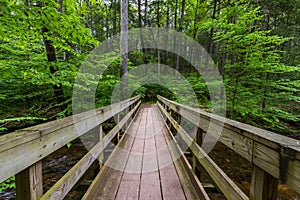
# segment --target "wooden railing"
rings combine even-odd
[[[121,128],[131,123],[133,118],[137,112],[140,104],[139,98],[141,97],[137,96],[130,99],[114,104],[94,110],[82,113],[62,119],[42,124],[14,132],[0,137],[0,183],[12,176],[16,174],[16,193],[18,200],[39,199],[63,199],[72,188],[89,168],[96,159],[102,153],[105,148],[119,132]],[[41,160],[47,156],[70,142],[86,133],[93,128],[97,128],[100,140],[90,151],[57,182],[43,195],[42,170],[42,164]],[[102,132],[102,123],[114,116],[119,120],[117,125],[104,136]],[[122,119],[118,118],[121,111],[125,115]]]
[[[253,166],[250,194],[250,199],[262,200],[277,199],[278,182],[280,181],[296,191],[300,191],[300,141],[242,123],[208,113],[200,109],[185,106],[169,100],[158,95],[158,105],[162,115],[170,126],[175,129],[180,137],[186,144],[190,144],[189,148],[192,152],[193,156],[193,169],[199,163],[209,175],[217,186],[227,198],[236,200],[241,199],[249,199],[241,190],[226,174],[201,148],[203,137],[208,130],[222,130],[221,135],[214,135],[213,131],[208,131],[212,136],[219,137],[218,141],[224,144],[231,149],[250,162]],[[194,139],[180,126],[179,119],[175,120],[174,117],[178,118],[182,117],[186,119],[198,128],[196,139]]]

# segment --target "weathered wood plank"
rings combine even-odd
[[[101,123],[112,117],[113,116],[118,113],[124,110],[137,101],[138,101],[139,97],[140,96],[136,96],[136,97],[106,106],[97,109],[84,112],[68,117],[61,119],[41,124],[31,127],[24,129],[25,130],[39,130],[43,136],[44,135],[50,133],[79,122],[84,121],[90,120],[90,118],[97,118],[97,121],[101,121]]]
[[[139,193],[140,181],[138,181],[136,180],[140,178],[140,176],[141,175],[132,173],[130,176],[133,179],[131,180],[127,179],[122,181],[116,197],[115,199],[118,200],[139,199]]]
[[[103,126],[101,123],[97,129],[97,133],[99,136],[99,142],[100,142],[104,139],[102,138],[106,135],[103,133]],[[103,166],[104,158],[104,153],[103,152],[101,153],[100,154],[98,158],[99,162],[99,170],[101,170]],[[119,131],[118,132],[119,134]]]
[[[162,97],[158,97],[161,102],[174,111],[180,114],[197,126],[204,130],[211,129],[210,133],[212,133],[223,125],[224,125],[219,141],[221,142],[251,162],[255,164],[273,176],[279,179],[287,184],[296,191],[300,190],[300,141],[264,130],[245,124],[208,113],[205,112],[199,109],[187,107],[166,99]]]
[[[21,135],[18,135],[19,140],[16,140],[12,137],[8,136],[0,137],[0,140],[5,147],[0,153],[0,164],[1,162],[0,171],[0,182],[4,181],[15,174],[23,170],[58,149],[90,130],[115,114],[108,111],[98,115],[105,115],[105,117],[94,117],[78,122],[76,125],[72,124],[63,128],[59,129],[53,125],[51,129],[56,131],[49,133],[49,128],[47,128],[47,123],[37,126],[44,127],[46,129],[27,131],[23,131],[24,136],[25,140]],[[14,166],[10,164],[13,159],[15,161]],[[62,125],[58,123],[58,127],[61,127]],[[4,141],[4,139],[7,139],[10,138],[10,140]],[[25,136],[28,132],[29,136]],[[46,131],[44,135],[42,132]]]
[[[167,126],[164,126],[165,134],[165,139],[167,142],[172,158],[173,158],[176,170],[183,189],[185,193],[186,199],[190,200],[199,199],[204,199],[208,200],[210,199],[208,195],[199,181],[188,162],[184,155],[184,154],[180,149],[175,139],[170,130]],[[164,120],[158,120],[161,122]]]
[[[219,167],[210,157],[206,155],[206,154],[193,140],[176,121],[168,115],[167,111],[159,104],[158,105],[163,114],[170,120],[173,125],[177,130],[183,140],[186,144],[191,144],[190,148],[195,156],[205,169],[216,184],[228,199],[245,199],[243,200],[249,199],[239,188]]]
[[[139,198],[140,188],[141,179],[142,165],[143,158],[144,140],[145,142],[144,137],[146,126],[139,126],[136,133],[134,142],[132,147],[128,153],[129,153],[129,158],[128,158],[124,172],[120,182],[120,184],[116,198],[116,199],[120,200],[133,199],[137,199]],[[141,122],[147,121],[146,122],[147,125],[148,114],[147,109],[143,108],[146,112],[143,112],[142,118]]]
[[[257,166],[264,170],[269,174],[275,177],[276,178],[281,179],[283,183],[287,184],[291,188],[295,190],[295,191],[299,191],[300,189],[300,162],[291,155],[285,154],[284,149],[285,148],[282,149],[274,150],[262,144],[254,142],[254,154],[253,163]],[[268,170],[264,169],[268,168]]]
[[[85,194],[82,199],[87,200],[100,198],[101,199],[115,199],[119,186],[122,175],[128,158],[128,154],[124,154],[122,151],[123,149],[127,150],[131,148],[133,144],[135,135],[137,130],[136,122],[140,122],[141,118],[137,114],[132,122],[131,126],[127,129],[120,141],[119,145],[114,150],[100,172],[96,177],[91,185]],[[113,168],[113,166],[118,166],[118,170]],[[127,133],[131,132],[131,134]]]
[[[141,181],[140,198],[138,199],[145,200],[158,200],[162,199],[161,192],[159,175],[158,171],[153,171],[155,172],[143,172],[142,174]]]
[[[101,172],[98,174],[94,180],[85,194],[82,199],[84,200],[97,199],[97,198],[104,199],[115,199],[116,194],[118,190],[120,180],[123,172],[110,167],[110,165],[104,165]],[[127,158],[126,157],[122,157],[119,153],[120,152],[116,150],[114,151],[113,151],[108,161],[108,162],[113,163],[118,166],[118,168],[126,167],[125,166]],[[126,148],[131,145],[132,145],[133,139],[133,138],[127,135],[124,135],[120,141],[119,146],[119,148]]]
[[[148,108],[149,115],[151,120],[147,120],[148,127],[146,128],[145,135],[144,153],[143,156],[143,164],[141,177],[141,181],[140,194],[139,199],[147,200],[158,199],[156,200],[162,199],[161,192],[160,183],[160,179],[158,169],[158,165],[156,147],[154,135],[155,134],[154,127],[154,122],[155,118],[153,118],[153,109]]]
[[[18,131],[8,134],[4,135],[0,137],[0,152],[7,150],[14,147],[15,146],[25,143],[29,141],[34,140],[40,137],[40,132],[38,131],[30,131],[18,130]]]
[[[239,133],[225,127],[225,124],[222,124],[222,121],[217,121],[214,119],[211,120],[205,116],[196,112],[192,112],[189,110],[183,109],[177,110],[180,108],[176,107],[178,108],[173,108],[173,110],[178,112],[179,113],[184,117],[190,121],[195,125],[199,127],[206,132],[207,132],[213,137],[217,139],[228,147],[235,151],[246,159],[251,162],[252,160],[252,140],[240,134]],[[217,134],[219,131],[219,133],[222,131],[221,135]],[[221,126],[224,125],[224,127]]]
[[[197,127],[196,135],[194,139],[195,142],[201,147],[202,147],[204,138],[205,138],[207,134],[201,129]],[[199,163],[196,157],[194,156],[196,155],[192,155],[192,168],[195,173],[197,168],[198,167],[202,168],[200,167],[202,166],[198,166],[198,163]],[[199,176],[199,180],[202,181],[203,173],[204,169],[203,169],[198,173],[200,173]]]
[[[253,169],[250,192],[250,199],[253,200],[276,200],[277,198],[278,184],[278,179],[275,178],[263,170],[256,166],[254,166]]]
[[[116,126],[99,142],[79,161],[53,186],[46,192],[41,199],[41,200],[48,199],[63,199],[64,197],[72,188],[86,171],[100,154],[116,135],[119,131],[122,126],[126,123],[131,116],[133,112],[137,109],[139,105],[138,105],[130,112],[119,122],[119,127],[118,125]]]
[[[143,156],[143,164],[142,173],[144,173],[158,171],[157,154],[156,149],[154,136],[152,136],[150,137],[145,139],[144,153]]]
[[[155,136],[155,140],[157,149],[158,161],[159,172],[161,181],[161,187],[163,198],[164,199],[168,199],[179,200],[186,199],[185,195],[177,174],[173,161],[163,134],[164,134],[163,130],[160,124],[158,123],[154,125],[156,134]]]
[[[40,198],[43,194],[43,190],[42,171],[42,161],[38,162],[26,169],[16,175],[16,199],[19,200],[36,200]]]
[[[0,152],[24,143],[26,143],[41,136],[72,125],[77,122],[87,120],[92,117],[95,118],[95,116],[99,117],[100,116],[108,113],[111,117],[111,111],[113,106],[119,109],[114,109],[114,111],[120,112],[128,106],[133,104],[140,98],[135,97],[130,99],[108,106],[103,107],[95,110],[89,111],[68,117],[61,119],[41,124],[31,127],[19,130],[15,132],[1,136],[0,139]]]
[[[296,155],[296,159],[300,159],[300,141],[271,132],[236,121],[206,112],[202,110],[197,108],[193,108],[176,103],[165,98],[160,96],[157,98],[173,110],[189,120],[197,126],[198,126],[207,132],[208,127],[211,128],[220,126],[224,125],[223,129],[224,128],[228,129],[232,133],[237,133],[250,139],[264,144],[269,147],[275,149],[283,146],[290,149],[291,151],[295,151]],[[211,121],[211,124],[206,123]],[[200,119],[201,124],[198,123]]]

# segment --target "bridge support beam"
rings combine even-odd
[[[119,130],[117,134],[117,139],[118,143],[119,143],[121,136],[120,135],[120,131],[122,130]],[[117,117],[117,122],[115,123],[119,124],[120,120],[120,113],[118,113],[116,117]]]
[[[195,156],[196,155],[193,155],[192,162],[192,167],[194,171],[197,175],[200,181],[203,181],[203,177],[206,172],[202,165],[200,164]],[[195,142],[201,147],[203,143],[203,140],[205,132],[200,128],[197,128],[197,134],[196,132]],[[196,168],[198,170],[198,174],[196,170]]]
[[[250,195],[250,200],[276,200],[277,198],[278,184],[278,179],[277,179],[269,174],[265,171],[258,167],[259,166],[254,165],[253,167],[253,171],[251,184]]]
[[[99,155],[99,168],[101,172],[102,166],[103,168],[104,157],[104,153],[103,153],[104,151],[103,149],[103,152]],[[102,124],[100,124],[98,128],[99,134],[99,141],[101,141],[104,136]]]
[[[19,200],[36,200],[40,198],[43,194],[42,165],[42,161],[39,161],[28,168],[24,170],[17,174],[16,175],[16,199]]]

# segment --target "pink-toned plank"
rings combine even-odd
[[[164,124],[157,112],[155,106],[151,106],[147,105],[141,109],[138,116],[132,124],[124,138],[127,141],[132,145],[126,144],[122,149],[127,153],[124,157],[124,153],[120,153],[112,159],[121,163],[125,167],[121,171],[110,169],[99,187],[98,194],[98,199],[147,199],[166,199],[179,200],[186,199],[186,197],[173,161],[166,139],[168,139],[165,134],[167,130],[163,128]]]
[[[147,114],[147,108],[143,108],[143,112],[141,117],[141,121],[137,131],[136,137],[130,152],[130,154],[121,180],[119,189],[117,193],[116,199],[119,200],[133,199],[137,199],[139,198],[140,188],[141,179],[142,163],[143,159],[144,139],[144,135],[147,122],[148,115]]]
[[[145,143],[144,150],[143,165],[141,178],[140,197],[141,200],[162,199],[160,183],[160,179],[158,169],[157,155],[154,134],[154,122],[151,108],[150,107],[148,111],[150,114],[147,121],[148,125],[145,132]]]
[[[157,155],[155,141],[154,137],[149,137],[151,138],[146,138],[145,141],[144,151],[143,158],[143,163],[142,172],[145,173],[151,172],[158,171]]]
[[[159,120],[157,113],[154,110],[152,113],[154,124],[155,134],[156,132],[155,139],[156,145],[158,158],[159,174],[160,174],[161,184],[163,199],[181,200],[186,199],[185,195],[183,190],[179,179],[171,156],[165,139],[164,136],[165,133],[163,128],[162,127],[163,125]]]
[[[146,173],[142,173],[141,181],[140,196],[139,200],[158,200],[162,199],[161,192],[160,182],[159,175],[158,171],[154,172]]]
[[[98,181],[99,183],[94,187],[98,187],[95,190],[94,199],[115,199],[116,194],[118,190],[123,173],[125,167],[129,156],[129,153],[134,143],[135,135],[138,129],[138,125],[136,126],[131,126],[128,130],[119,144],[105,164],[104,169],[100,174],[99,178],[102,179]],[[133,123],[134,124],[140,123],[142,115],[138,115]],[[139,114],[143,114],[142,110]]]

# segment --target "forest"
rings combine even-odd
[[[144,0],[129,0],[127,25],[129,30],[153,27],[181,32],[199,43],[211,57],[222,77],[226,93],[226,117],[299,139],[300,111],[300,96],[300,37],[300,0],[257,0]],[[76,77],[80,66],[92,50],[121,31],[121,2],[117,0],[42,0],[0,0],[0,67],[1,71],[0,82],[1,91],[0,96],[0,135],[22,128],[72,115],[72,94]],[[212,109],[207,87],[202,76],[195,72],[191,64],[184,59],[170,52],[156,49],[138,49],[128,53],[128,71],[142,64],[160,63],[176,70],[187,80],[194,90],[201,108],[208,110]],[[95,107],[100,107],[111,103],[112,92],[120,78],[120,65],[125,59],[116,55],[110,65],[99,79],[94,102]],[[157,94],[176,100],[176,91],[172,91],[157,84],[139,85],[135,93],[140,95],[145,102],[154,102]],[[172,45],[175,50],[181,45],[178,37]],[[186,95],[186,102],[191,101]]]

